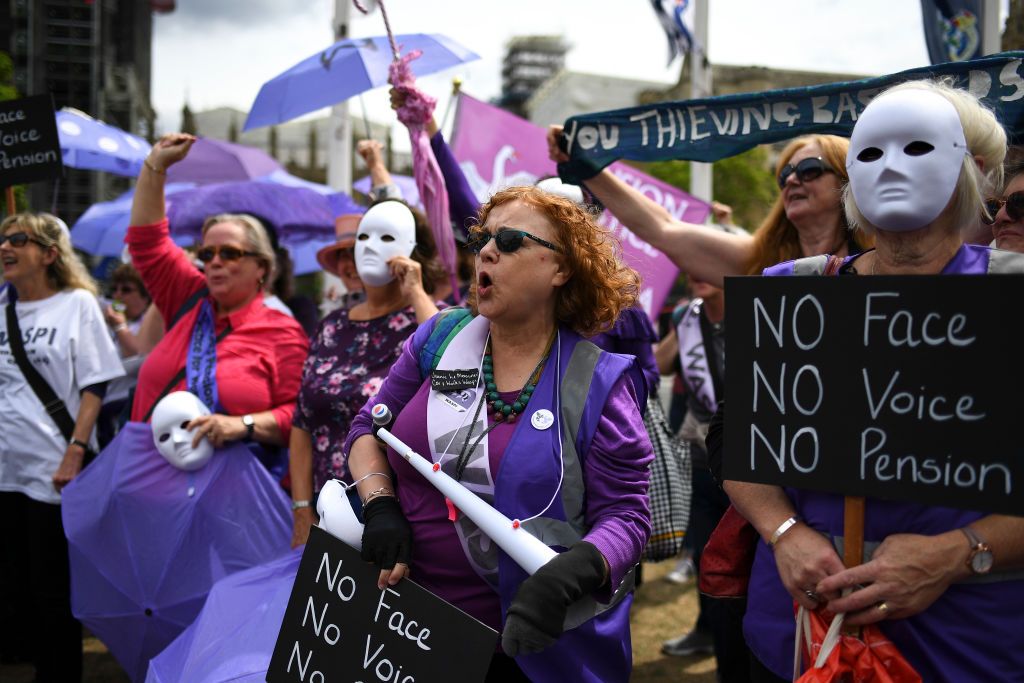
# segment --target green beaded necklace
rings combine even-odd
[[[538,383],[556,335],[552,335],[541,358],[514,402],[507,403],[501,399],[494,379],[493,362],[489,339],[482,366],[485,390],[489,409],[496,421],[514,422],[517,416],[523,412]]]

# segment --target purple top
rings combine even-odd
[[[473,192],[457,160],[439,130],[430,140],[431,146],[444,179],[449,198],[449,213],[457,237],[467,238],[468,234],[467,226],[469,221],[476,219],[478,215],[479,201]]]
[[[1024,631],[1020,627],[1020,616],[1024,611],[1024,580],[997,580],[993,582],[965,582],[953,584],[927,610],[908,618],[883,621],[878,625],[925,681],[961,682],[998,680],[1020,680],[1024,669]],[[744,633],[753,653],[775,674],[790,679],[795,627],[792,599],[783,586],[770,548],[759,540],[749,586],[747,611],[744,621]],[[870,498],[866,499],[864,540],[876,543],[895,533],[934,535],[962,527],[983,517],[986,513]],[[784,489],[804,523],[833,538],[843,535],[843,496],[788,488]],[[989,272],[989,248],[964,244],[943,270],[943,274],[977,275]],[[766,268],[764,275],[793,275],[793,261]]]
[[[594,544],[610,564],[610,585],[617,585],[636,562],[642,548],[631,539],[646,539],[650,528],[636,529],[635,517],[647,518],[646,495],[650,449],[641,452],[641,444],[648,443],[631,381],[621,376],[614,386],[601,415],[588,452],[581,455],[586,493],[586,525],[591,531],[583,538]],[[396,478],[401,506],[413,529],[414,541],[410,571],[418,583],[500,632],[502,623],[499,596],[478,576],[466,559],[454,526],[448,519],[448,511],[442,495],[389,447],[387,456]],[[430,382],[421,380],[415,349],[425,340],[434,322],[428,322],[407,343],[375,400],[368,403],[353,421],[344,449],[347,454],[354,440],[371,432],[370,404],[382,401],[397,414],[392,432],[419,454],[430,453],[425,424]],[[502,423],[490,432],[488,449],[492,473],[501,476],[500,465],[504,450],[519,423]]]
[[[369,398],[375,396],[391,366],[401,353],[403,342],[417,329],[413,308],[407,308],[369,321],[351,321],[348,309],[339,309],[330,314],[320,323],[303,367],[303,372],[293,424],[309,433],[312,441],[314,490],[319,491],[325,482],[335,477],[350,481],[346,458],[341,447],[354,416]]]
[[[621,312],[614,327],[607,332],[597,334],[589,340],[603,350],[636,356],[638,372],[634,374],[634,387],[637,396],[652,396],[657,393],[660,377],[652,345],[658,342],[658,335],[650,319],[638,304]]]

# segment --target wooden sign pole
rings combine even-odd
[[[863,563],[864,537],[865,498],[857,496],[845,496],[844,501],[844,565],[848,568],[856,566]],[[843,626],[844,634],[858,637],[860,636],[860,627]]]
[[[6,196],[6,208],[8,216],[16,214],[16,208],[15,200],[14,187],[12,186],[6,188],[5,192]]]

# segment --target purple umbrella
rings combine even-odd
[[[169,182],[189,182],[202,184],[250,180],[270,174],[283,168],[278,162],[261,150],[256,148],[228,142],[206,138],[199,138],[193,145],[187,157],[169,168],[167,172]]]
[[[297,549],[268,564],[236,573],[217,582],[211,590],[202,611],[193,623],[161,653],[150,661],[146,683],[177,683],[184,680],[193,683],[264,683],[304,548]]]
[[[107,449],[62,492],[62,515],[69,546],[72,589],[72,612],[109,648],[134,681],[143,681],[149,659],[159,653],[196,618],[213,583],[230,574],[269,562],[289,550],[292,526],[288,497],[244,445],[238,443],[218,451],[207,466],[193,473],[172,468],[156,451],[149,424],[129,422]]]

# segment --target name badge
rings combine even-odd
[[[477,393],[477,389],[462,389],[464,390],[440,393],[434,393],[435,397],[457,412],[465,412],[474,404]]]
[[[478,369],[465,369],[439,370],[435,369],[431,374],[431,388],[435,391],[444,393],[474,388],[479,384],[479,373]]]
[[[531,418],[531,423],[534,428],[541,431],[549,429],[554,423],[554,416],[552,412],[546,409],[541,409],[534,412]]]

